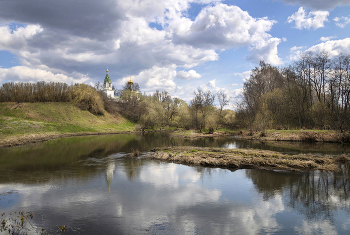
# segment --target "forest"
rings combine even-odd
[[[343,131],[350,129],[350,114],[349,110],[350,100],[350,55],[340,55],[332,57],[326,52],[314,53],[310,52],[303,53],[299,60],[288,66],[283,68],[275,67],[260,61],[260,66],[253,69],[249,80],[244,83],[243,93],[236,112],[236,121],[240,126],[259,131],[263,131],[267,129],[330,129]]]

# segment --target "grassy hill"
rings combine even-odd
[[[88,111],[84,111],[78,108],[73,103],[48,102],[28,103],[23,103],[5,102],[0,104],[0,141],[11,138],[32,135],[40,135],[44,134],[49,135],[73,133],[77,134],[82,133],[106,133],[128,131],[133,131],[135,128],[135,124],[130,122],[126,119],[119,115],[112,115],[107,112],[102,115],[94,115]]]

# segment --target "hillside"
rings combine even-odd
[[[112,115],[106,112],[102,115],[95,115],[87,111],[81,110],[71,103],[50,102],[24,103],[5,102],[0,104],[0,147],[9,146],[31,142],[42,141],[48,139],[76,135],[104,133],[112,133],[130,131],[135,130],[135,125],[119,115]]]

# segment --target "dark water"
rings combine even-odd
[[[112,135],[69,138],[7,149],[0,149],[0,212],[1,220],[6,222],[3,227],[15,230],[21,234],[40,234],[42,228],[49,234],[61,234],[63,225],[65,229],[64,234],[350,234],[350,165],[343,165],[343,171],[338,173],[318,172],[304,172],[300,173],[257,170],[234,170],[194,167],[148,160],[142,157],[135,159],[127,157],[132,148],[140,150],[143,156],[150,148],[173,145],[191,145],[217,147],[252,147],[260,143],[238,142],[232,139],[210,139],[193,141],[169,138],[162,134],[153,133],[145,136],[131,135]],[[319,152],[346,153],[346,146],[336,145],[330,150],[323,150],[318,146]],[[296,146],[289,147],[273,146],[283,151],[295,151]],[[22,224],[18,213],[22,211],[26,215],[32,213],[33,217],[27,216]],[[9,234],[7,230],[0,234]],[[313,148],[309,146],[307,152]]]

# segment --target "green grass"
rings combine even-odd
[[[114,116],[106,112],[104,115],[94,115],[87,111],[80,110],[71,103],[21,103],[19,107],[16,103],[0,103],[0,139],[12,136],[32,134],[39,134],[48,133],[52,134],[69,133],[94,132],[104,132],[133,131],[135,128],[135,123],[133,123],[120,116]]]

